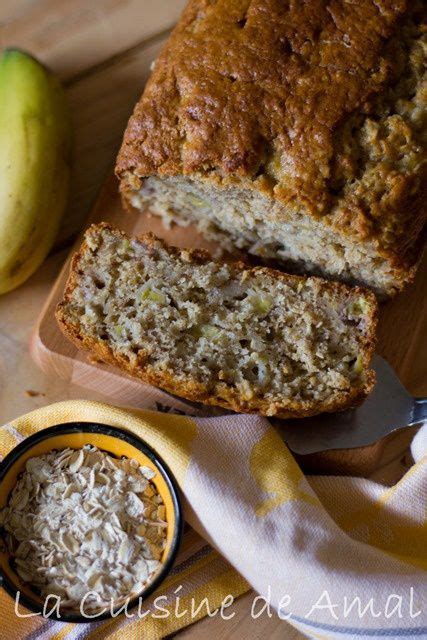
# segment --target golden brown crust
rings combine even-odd
[[[194,402],[218,406],[238,412],[258,414],[283,418],[302,418],[324,412],[341,411],[358,405],[369,394],[375,383],[375,373],[368,368],[375,349],[375,333],[378,307],[374,294],[360,287],[351,288],[342,284],[314,278],[321,288],[331,291],[338,296],[347,296],[350,292],[364,296],[370,309],[366,319],[366,332],[361,346],[362,366],[366,372],[364,381],[347,392],[338,392],[326,402],[288,400],[274,403],[261,397],[250,400],[244,399],[238,389],[229,386],[218,380],[214,391],[196,380],[188,378],[185,383],[175,377],[171,371],[157,371],[147,363],[147,354],[141,350],[138,355],[136,364],[130,362],[126,356],[111,347],[106,340],[96,339],[84,334],[79,326],[72,322],[67,311],[67,305],[78,282],[80,263],[88,247],[85,240],[79,251],[73,257],[63,299],[57,306],[56,318],[62,331],[76,346],[89,352],[98,360],[117,366],[127,373],[147,383]],[[285,282],[292,280],[307,280],[305,276],[288,275],[266,267],[251,267],[241,262],[235,262],[230,265],[232,272],[266,273]],[[171,255],[182,255],[182,250],[167,245],[152,234],[147,234],[138,239],[149,247],[161,243]],[[189,263],[198,264],[212,261],[210,254],[203,250],[188,249],[185,254]],[[113,229],[106,222],[91,227],[97,229]],[[114,233],[121,233],[125,239],[125,234],[114,229]]]
[[[395,271],[396,287],[412,279],[423,243],[422,233],[427,213],[426,170],[418,160],[418,130],[410,117],[402,117],[400,104],[407,100],[408,88],[398,84],[418,63],[415,58],[408,62],[408,49],[426,16],[422,1],[414,0],[360,0],[351,3],[341,0],[284,3],[280,0],[191,0],[160,58],[128,125],[116,168],[125,197],[139,185],[139,178],[151,175],[185,175],[221,186],[233,185],[256,190],[319,219],[339,234],[353,238],[355,242],[370,242]],[[402,154],[409,162],[402,167]]]

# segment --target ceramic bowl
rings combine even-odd
[[[181,540],[183,523],[182,509],[176,482],[170,470],[157,453],[141,439],[126,430],[102,424],[81,422],[72,422],[46,428],[27,438],[13,449],[0,464],[0,510],[7,505],[9,496],[29,458],[47,453],[53,450],[68,448],[78,449],[89,443],[117,458],[125,457],[135,459],[142,465],[150,468],[157,473],[152,480],[161,496],[166,507],[166,519],[168,523],[166,546],[162,559],[162,568],[147,585],[145,589],[128,603],[128,611],[158,588],[171,569]],[[34,612],[43,611],[43,598],[31,589],[29,585],[23,582],[14,569],[0,529],[0,583],[15,601],[18,590],[20,610],[24,607]],[[55,614],[49,619],[59,619],[64,622],[94,622],[111,617],[110,611],[100,614],[92,620],[78,613],[60,609],[60,618]]]

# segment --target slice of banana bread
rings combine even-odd
[[[214,262],[208,253],[195,250],[177,250],[150,234],[136,240],[103,223],[89,228],[79,253],[74,256],[64,298],[57,308],[57,318],[62,330],[77,346],[147,382],[190,400],[240,411],[283,417],[299,417],[345,409],[362,401],[374,385],[374,373],[368,366],[373,352],[377,309],[376,297],[369,291],[311,277],[292,276],[264,267],[251,268],[245,264]]]
[[[196,223],[202,232],[219,240],[222,246],[237,246],[263,258],[277,260],[290,269],[366,285],[382,296],[394,294],[413,278],[422,250],[427,209],[426,119],[427,112],[425,64],[427,3],[420,0],[307,0],[303,2],[276,0],[191,0],[153,69],[153,73],[129,122],[116,166],[125,203],[142,211],[149,209],[167,222]]]

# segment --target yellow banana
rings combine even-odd
[[[40,265],[48,253],[55,239],[67,200],[70,168],[71,124],[64,94],[61,86],[52,74],[36,60],[24,52],[14,49],[7,49],[0,55],[0,294],[11,290],[23,283]]]

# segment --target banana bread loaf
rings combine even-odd
[[[425,53],[427,49],[425,23],[427,3],[417,0],[330,0],[308,0],[301,2],[275,0],[191,0],[155,66],[154,71],[128,125],[116,166],[125,203],[142,210],[148,208],[169,223],[187,224],[195,221],[205,234],[219,239],[222,247],[237,246],[265,258],[282,261],[287,267],[368,285],[381,295],[392,295],[412,279],[422,248],[427,196],[425,158],[426,108]]]
[[[91,352],[98,359],[117,365],[132,375],[187,399],[238,411],[285,417],[299,417],[345,409],[361,402],[374,384],[374,373],[368,368],[374,346],[377,305],[373,292],[311,277],[289,275],[264,267],[251,268],[243,263],[222,263],[213,261],[207,252],[171,248],[150,234],[140,239],[129,239],[121,232],[103,223],[89,228],[80,252],[74,257],[63,301],[58,305],[57,318],[64,333],[78,346]]]

